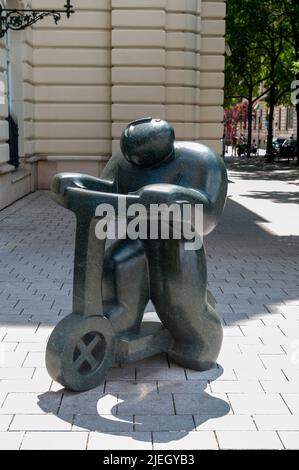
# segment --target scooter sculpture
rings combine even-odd
[[[68,389],[82,391],[94,388],[102,382],[113,364],[139,360],[166,351],[172,360],[185,367],[201,371],[211,368],[217,359],[222,343],[222,326],[219,317],[207,299],[207,280],[205,251],[203,246],[195,250],[185,250],[185,237],[165,239],[141,239],[133,240],[128,237],[115,241],[107,249],[105,237],[98,237],[96,227],[104,216],[98,214],[98,207],[103,204],[113,207],[117,218],[119,206],[128,208],[137,203],[149,208],[151,204],[189,204],[193,209],[197,204],[203,207],[203,235],[210,233],[218,223],[225,204],[227,192],[227,174],[222,160],[209,148],[201,144],[189,142],[176,142],[173,127],[168,123],[158,119],[147,118],[131,122],[124,131],[121,138],[121,151],[112,157],[101,175],[101,179],[81,174],[64,173],[56,175],[52,184],[52,196],[57,203],[74,212],[77,221],[73,289],[73,312],[58,323],[49,338],[46,354],[47,369],[52,378]],[[143,320],[145,308],[150,299],[153,304],[161,322],[154,322]]]

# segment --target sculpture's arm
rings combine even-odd
[[[204,225],[203,229],[204,231],[203,235],[210,233],[216,225],[218,221],[218,215],[213,204],[208,195],[205,191],[168,184],[153,184],[141,188],[137,193],[140,197],[139,203],[145,205],[148,209],[151,204],[165,204],[169,205],[174,204],[189,204],[194,214],[195,205],[201,205],[203,210],[203,219]]]
[[[140,199],[138,195],[127,195],[108,192],[94,191],[78,187],[69,187],[66,188],[64,195],[63,202],[64,207],[72,211],[80,217],[91,219],[96,216],[100,215],[99,205],[106,205],[103,209],[105,213],[107,206],[113,210],[116,217],[118,216],[119,210],[126,208],[132,204],[138,203]]]
[[[110,193],[115,192],[115,186],[114,182],[109,181],[100,179],[95,177],[83,174],[75,173],[60,173],[55,176],[52,183],[51,188],[52,193],[51,194],[52,198],[61,205],[66,206],[66,192],[68,188],[76,188],[84,190],[88,190],[98,192],[105,192]]]

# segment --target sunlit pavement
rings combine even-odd
[[[229,199],[221,224],[206,241],[209,276],[209,287],[217,301],[217,309],[224,323],[224,342],[217,368],[203,373],[185,370],[172,363],[163,355],[121,368],[113,367],[104,384],[91,392],[78,394],[67,392],[51,380],[45,369],[44,354],[47,337],[56,323],[71,310],[72,268],[74,241],[74,222],[72,215],[52,202],[47,192],[37,192],[0,213],[0,449],[159,449],[299,449],[299,195],[298,191],[299,173],[297,167],[276,166],[274,171],[263,171],[260,164],[244,162],[231,162]]]

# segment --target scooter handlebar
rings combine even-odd
[[[51,187],[51,196],[58,204],[78,214],[89,214],[91,217],[95,215],[96,208],[101,204],[107,204],[112,205],[117,215],[120,199],[128,208],[131,204],[139,202],[139,195],[124,195],[113,193],[114,188],[112,183],[85,175],[73,173],[62,173],[56,175],[53,180]]]

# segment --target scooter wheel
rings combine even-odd
[[[113,366],[115,357],[115,345],[116,343],[114,330],[110,322],[107,318],[99,316],[87,316],[76,314],[71,314],[58,323],[54,329],[48,341],[46,352],[46,366],[49,373],[52,378],[66,388],[75,391],[85,391],[93,388],[99,385],[104,379],[109,369]]]

